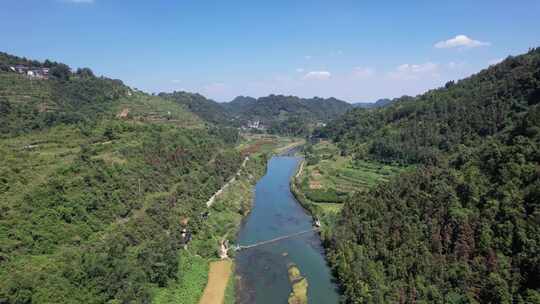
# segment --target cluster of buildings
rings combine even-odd
[[[244,130],[251,129],[264,130],[267,128],[258,120],[254,121],[250,121],[244,126],[241,128]]]
[[[25,75],[31,78],[40,79],[48,79],[50,69],[45,67],[40,67],[38,68],[25,66],[23,65],[18,65],[14,66],[10,66],[10,69],[14,72]]]

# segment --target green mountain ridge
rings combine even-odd
[[[238,169],[243,159],[235,148],[239,133],[216,127],[190,112],[181,104],[133,90],[119,81],[95,76],[87,69],[72,72],[66,65],[53,63],[60,68],[46,79],[40,79],[14,71],[9,67],[16,63],[40,68],[46,64],[13,56],[1,55],[0,83],[0,283],[0,303],[150,303],[154,289],[180,278],[178,253],[183,245],[182,229],[187,227],[194,236],[207,228],[199,215],[206,211],[206,202]],[[181,222],[182,218],[190,219],[188,227]]]
[[[359,160],[368,159],[391,163],[415,164],[418,169],[403,174],[369,191],[357,193],[345,205],[332,235],[326,241],[329,248],[329,258],[343,287],[347,303],[540,303],[540,170],[540,49],[532,49],[526,54],[510,58],[470,77],[415,97],[404,97],[396,100],[389,106],[377,109],[354,109],[322,129],[319,134],[337,141],[343,152]]]
[[[229,102],[219,103],[206,98],[199,94],[183,92],[175,92],[171,93],[160,93],[159,96],[182,104],[197,115],[211,123],[236,127],[242,127],[258,120],[270,133],[289,135],[306,135],[319,123],[324,123],[336,118],[353,107],[349,103],[333,98],[324,99],[315,97],[308,99],[293,96],[277,95],[271,95],[264,97],[256,98],[240,96]]]
[[[182,92],[176,92],[171,93],[159,93],[158,96],[178,103],[186,107],[188,110],[197,115],[206,121],[215,124],[231,124],[231,115],[217,102],[207,98],[197,93]]]
[[[270,121],[272,117],[278,117],[285,112],[292,116],[306,116],[306,118],[323,121],[327,121],[344,113],[353,107],[349,103],[333,98],[326,99],[317,97],[311,98],[300,98],[295,96],[275,95],[269,95],[269,96],[257,98],[245,97],[237,97],[232,101],[222,105],[235,115],[252,119],[261,119]]]

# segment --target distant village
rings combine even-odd
[[[28,76],[29,77],[35,79],[48,79],[49,75],[50,68],[44,67],[34,68],[36,67],[30,67],[23,65],[17,65],[15,66],[10,66],[10,70],[17,73]]]
[[[245,125],[240,128],[243,130],[254,129],[263,131],[267,129],[266,128],[260,121],[261,120],[257,120],[255,121],[250,121]]]

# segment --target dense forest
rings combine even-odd
[[[342,285],[347,303],[540,303],[540,49],[532,49],[526,54],[509,58],[464,80],[448,83],[443,87],[415,97],[398,98],[389,106],[377,109],[354,109],[316,133],[321,136],[333,139],[345,154],[359,160],[368,159],[389,163],[414,164],[417,168],[368,191],[359,192],[346,202],[335,231],[326,241],[329,248],[329,257]]]
[[[164,93],[164,92],[157,94],[161,97],[175,101],[183,105],[192,112],[207,121],[215,124],[224,125],[233,125],[232,118],[229,112],[225,110],[221,104],[215,101],[209,99],[199,94],[180,91],[176,91],[172,93]]]
[[[159,96],[179,103],[202,118],[212,123],[224,126],[237,127],[247,126],[251,122],[260,121],[261,126],[270,133],[296,136],[309,134],[317,124],[324,123],[336,118],[352,108],[350,104],[334,98],[316,98],[306,99],[293,96],[275,95],[258,98],[240,96],[229,102],[219,103],[206,98],[202,95],[184,92],[175,92],[171,93],[160,93]]]
[[[204,226],[201,216],[206,210],[206,200],[237,172],[242,160],[240,153],[234,148],[239,135],[231,129],[218,128],[187,111],[185,107],[157,96],[152,96],[132,90],[119,81],[95,76],[90,69],[73,70],[62,64],[43,63],[3,54],[0,58],[0,74],[0,283],[0,303],[149,303],[153,290],[181,277],[178,252],[185,240],[180,233],[185,227],[195,236]],[[49,79],[36,79],[9,69],[16,64],[37,67],[52,65]]]
[[[241,122],[259,121],[273,133],[292,135],[306,135],[319,123],[325,123],[343,114],[352,107],[349,103],[333,98],[324,99],[315,97],[309,99],[292,96],[276,95],[270,95],[265,97],[261,97],[257,99],[248,97],[237,97],[232,102],[222,104],[231,114],[237,120]]]

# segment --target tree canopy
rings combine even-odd
[[[417,164],[417,170],[403,174],[369,191],[358,193],[346,203],[334,233],[327,241],[330,259],[344,289],[347,303],[540,303],[540,167],[540,49],[533,49],[524,55],[512,57],[473,76],[415,97],[403,97],[386,107],[372,110],[354,109],[319,131],[319,135],[333,138],[344,151],[359,159],[375,159],[380,161]]]

